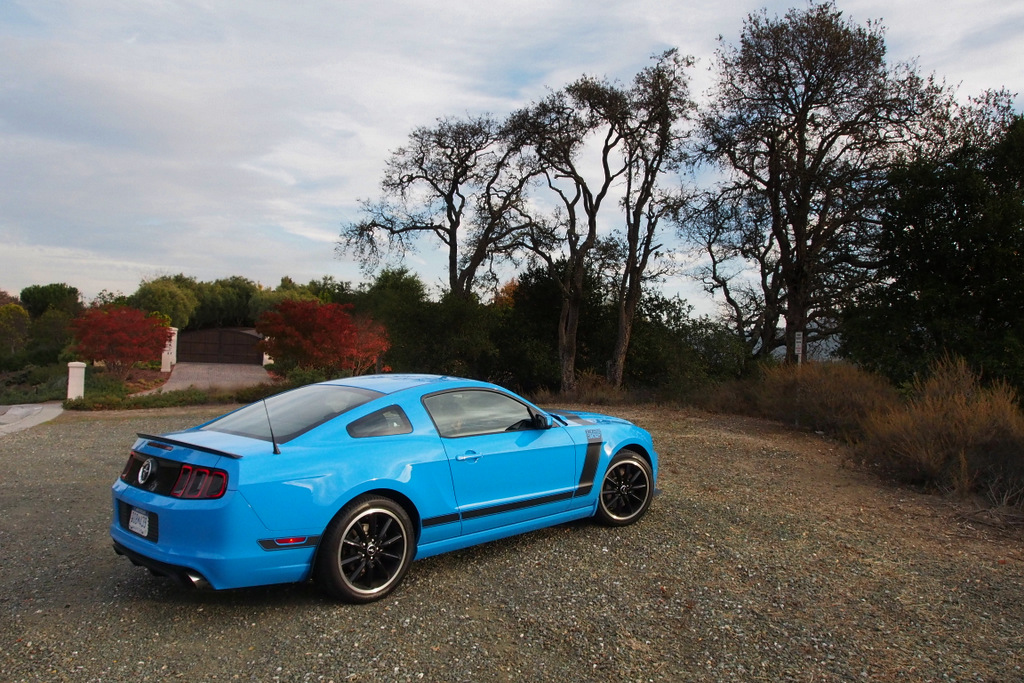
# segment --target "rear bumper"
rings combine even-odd
[[[303,581],[309,578],[318,536],[301,529],[288,530],[284,533],[272,532],[266,528],[241,496],[229,495],[217,501],[184,501],[154,494],[117,482],[112,490],[113,518],[109,529],[115,552],[159,575],[168,577],[184,585],[228,589],[271,584]],[[159,534],[153,541],[129,531],[118,506],[127,505],[145,510],[159,519]],[[305,535],[311,542],[293,547],[267,546],[266,539]]]
[[[197,571],[188,567],[169,564],[148,557],[132,550],[115,541],[112,546],[116,554],[126,557],[135,565],[145,567],[155,574],[173,579],[185,587],[206,588],[210,587],[209,582]]]

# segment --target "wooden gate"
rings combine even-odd
[[[191,362],[263,365],[263,354],[257,345],[261,338],[253,329],[229,328],[217,328],[182,332],[178,338],[177,362]]]

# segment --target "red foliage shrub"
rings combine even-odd
[[[159,359],[171,338],[172,334],[165,317],[148,314],[140,310],[123,306],[110,305],[90,308],[85,311],[71,323],[75,351],[81,356],[89,360],[103,361],[109,372],[122,380],[126,379],[135,363]]]
[[[353,375],[362,374],[375,367],[380,357],[390,346],[384,327],[368,318],[353,319],[349,312],[352,306],[337,304],[323,304],[317,301],[285,300],[273,309],[262,314],[256,323],[256,329],[264,338],[261,344],[264,351],[284,366],[308,368],[331,372],[345,372]]]

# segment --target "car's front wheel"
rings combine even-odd
[[[625,448],[617,454],[610,463],[602,481],[598,504],[597,517],[603,523],[613,526],[625,526],[633,523],[642,517],[648,508],[654,495],[653,474],[649,463],[641,455]]]
[[[317,559],[314,578],[322,588],[335,597],[352,603],[365,603],[380,599],[394,590],[401,581],[411,561],[414,549],[413,525],[409,516],[401,506],[389,498],[377,496],[363,496],[349,503],[330,524],[325,534]]]

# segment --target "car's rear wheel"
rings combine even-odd
[[[404,576],[411,561],[414,549],[413,525],[409,516],[401,506],[389,498],[377,496],[364,496],[354,500],[343,509],[328,527],[319,551],[315,571],[315,579],[322,588],[335,597],[352,603],[365,603],[380,599],[396,588]]]
[[[597,517],[602,523],[613,526],[625,526],[633,523],[642,517],[650,505],[654,492],[652,469],[646,459],[631,450],[624,449],[613,458],[603,478],[598,503]]]

